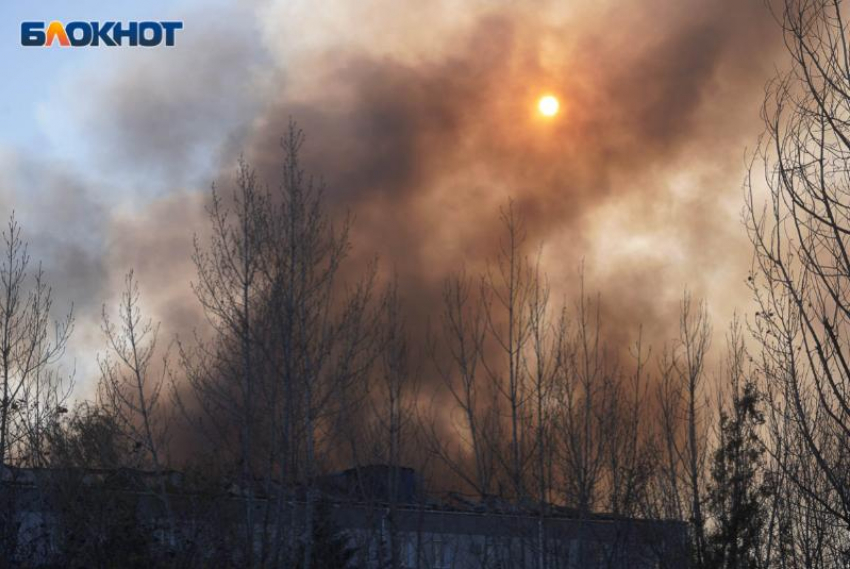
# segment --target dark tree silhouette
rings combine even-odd
[[[734,327],[730,338],[728,371],[732,394],[731,409],[722,409],[719,418],[719,441],[713,457],[708,500],[710,512],[715,523],[708,539],[708,566],[719,569],[754,569],[762,566],[762,544],[767,512],[767,501],[770,496],[770,487],[763,480],[763,462],[764,448],[758,432],[765,420],[761,408],[762,400],[754,379],[745,376],[744,362],[746,355],[739,330]]]

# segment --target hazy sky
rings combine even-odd
[[[685,286],[708,299],[720,330],[736,308],[746,311],[749,251],[739,216],[747,150],[755,145],[761,128],[758,115],[764,85],[782,59],[776,30],[760,0],[664,0],[548,2],[369,1],[329,2],[286,1],[78,2],[6,0],[0,10],[0,215],[17,210],[35,259],[42,259],[60,305],[75,302],[79,321],[66,366],[76,361],[78,383],[90,387],[94,354],[102,343],[97,326],[102,302],[112,302],[124,272],[136,268],[147,307],[169,335],[188,332],[200,320],[189,289],[192,232],[203,231],[203,201],[212,180],[227,187],[240,152],[257,165],[262,176],[273,183],[277,143],[290,116],[300,122],[309,137],[304,161],[328,183],[328,199],[335,210],[351,207],[358,216],[354,242],[363,258],[378,253],[407,286],[415,319],[432,315],[442,278],[461,264],[476,267],[492,253],[499,205],[512,196],[528,221],[530,244],[543,246],[543,259],[557,293],[574,294],[577,266],[584,259],[590,288],[601,290],[611,335],[631,336],[641,323],[656,340],[667,336]],[[21,20],[74,20],[183,19],[175,48],[32,49],[18,46]],[[560,95],[564,111],[555,121],[543,122],[534,114],[535,99],[548,90]]]

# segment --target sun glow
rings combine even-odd
[[[558,113],[560,105],[558,99],[552,95],[545,95],[539,99],[537,106],[540,113],[545,116],[552,117]]]

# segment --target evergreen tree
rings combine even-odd
[[[711,473],[712,481],[709,493],[709,506],[715,522],[709,540],[708,566],[720,569],[747,569],[760,567],[759,554],[765,517],[763,505],[770,492],[769,487],[760,477],[763,449],[757,433],[765,418],[760,410],[760,396],[756,386],[751,380],[746,380],[741,389],[735,381],[731,412],[720,411],[720,441],[714,455]]]

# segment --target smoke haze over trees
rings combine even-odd
[[[395,274],[404,289],[412,330],[421,330],[440,304],[443,279],[461,265],[477,269],[493,254],[499,207],[512,197],[526,221],[530,248],[546,243],[542,261],[556,296],[577,294],[576,268],[583,260],[593,289],[602,291],[610,335],[623,330],[622,345],[640,324],[648,341],[663,342],[677,319],[677,302],[684,284],[709,301],[713,317],[725,321],[750,294],[744,283],[750,259],[740,228],[740,180],[745,170],[744,151],[756,143],[763,89],[781,52],[781,35],[759,1],[645,0],[626,7],[614,2],[463,2],[360,2],[319,13],[307,2],[258,2],[215,18],[191,11],[184,44],[166,52],[125,53],[117,60],[98,52],[98,74],[81,89],[43,101],[42,113],[55,126],[47,140],[59,155],[46,160],[11,148],[0,151],[7,214],[14,204],[51,282],[64,282],[58,301],[77,305],[77,328],[65,362],[97,375],[90,356],[100,348],[100,305],[117,301],[130,268],[142,282],[157,281],[145,300],[165,336],[190,333],[205,320],[187,285],[192,276],[192,232],[203,232],[208,183],[231,179],[241,152],[265,181],[275,180],[279,139],[292,115],[309,136],[302,159],[307,170],[323,177],[334,216],[351,209],[358,217],[351,236],[358,262],[380,255],[382,271]],[[544,124],[530,112],[541,89],[562,94],[564,120]],[[95,385],[87,376],[78,387],[92,394]],[[161,283],[161,270],[172,276]]]
[[[35,556],[20,539],[14,481],[26,469],[58,472],[39,487],[58,511],[59,545],[78,566],[208,567],[204,539],[220,543],[221,566],[313,568],[356,563],[358,553],[340,539],[320,486],[324,475],[350,467],[362,491],[371,465],[386,465],[388,496],[380,529],[382,567],[401,568],[407,551],[398,524],[404,469],[415,468],[431,495],[457,495],[492,514],[506,503],[540,518],[537,534],[523,537],[519,558],[482,559],[481,565],[554,569],[544,521],[563,510],[582,523],[603,512],[612,519],[686,521],[689,562],[693,568],[844,567],[850,562],[850,356],[846,339],[850,317],[849,74],[845,3],[795,0],[743,7],[726,0],[715,3],[646,1],[641,10],[605,7],[589,12],[584,32],[558,45],[573,20],[547,5],[539,13],[501,5],[440,29],[446,41],[427,58],[417,48],[430,38],[413,36],[405,50],[392,33],[370,44],[349,30],[358,49],[343,54],[324,37],[289,55],[292,68],[250,78],[257,57],[234,38],[216,47],[223,56],[168,93],[153,92],[128,75],[100,87],[114,96],[105,111],[134,135],[100,151],[116,168],[153,164],[152,178],[193,186],[205,167],[217,181],[205,196],[191,190],[150,197],[142,211],[111,214],[89,234],[70,223],[68,242],[56,242],[39,226],[73,214],[47,202],[23,214],[34,221],[34,249],[46,254],[46,272],[28,248],[29,230],[12,214],[0,245],[0,489],[4,489],[0,526],[1,566],[25,565]],[[238,499],[230,517],[186,529],[173,469],[202,497],[225,490]],[[745,128],[758,119],[757,98],[766,130],[744,183],[743,223],[720,191],[729,159],[743,163]],[[142,496],[161,513],[158,527],[137,528],[133,515],[141,498],[111,492],[112,476],[151,475]],[[541,85],[563,94],[564,122],[545,124],[525,113]],[[62,359],[83,310],[79,350],[98,345],[96,365],[82,363],[80,377]],[[756,72],[778,48],[787,60],[765,92]],[[258,101],[221,79],[219,66],[239,80],[263,85]],[[229,101],[189,111],[200,84]],[[211,136],[218,108],[226,109],[208,162],[194,141]],[[175,120],[168,138],[146,118],[164,110]],[[379,2],[366,7],[380,25],[399,15]],[[11,185],[35,175],[36,166],[16,163]],[[170,79],[182,63],[179,56],[150,72]],[[286,16],[287,8],[271,1],[262,12],[270,22]],[[91,308],[103,301],[96,342],[89,326]],[[73,298],[81,288],[92,289],[72,311],[54,301]],[[112,126],[94,121],[94,133],[108,143]],[[649,8],[669,10],[655,23],[641,19]],[[598,563],[613,567],[620,562],[615,546]],[[213,506],[199,498],[191,510],[201,518]],[[87,480],[92,472],[108,480],[96,492]],[[269,39],[270,67],[281,56]],[[66,181],[53,170],[42,185]],[[88,207],[85,189],[75,207]]]

